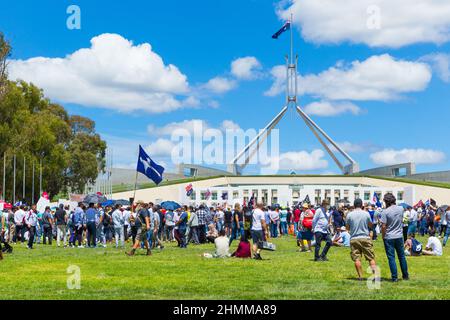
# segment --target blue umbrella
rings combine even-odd
[[[114,206],[116,202],[113,200],[108,200],[106,201],[101,204],[103,207],[110,206]]]
[[[178,209],[181,208],[181,205],[173,201],[166,201],[161,203],[161,206],[163,209],[173,211]]]
[[[398,205],[402,207],[405,209],[412,207],[411,206],[405,203],[402,203]]]

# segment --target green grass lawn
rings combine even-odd
[[[192,246],[184,250],[170,244],[161,252],[155,251],[153,256],[147,257],[140,251],[136,257],[126,257],[124,251],[113,248],[101,249],[66,249],[40,245],[31,251],[20,245],[16,245],[14,254],[5,256],[4,260],[0,262],[0,299],[189,299],[329,299],[450,299],[450,252],[446,247],[443,257],[409,257],[408,262],[410,270],[411,280],[394,284],[387,281],[382,281],[380,290],[369,290],[366,283],[355,281],[355,271],[349,255],[349,248],[331,248],[329,255],[330,262],[317,263],[312,261],[312,253],[299,253],[293,237],[274,240],[279,249],[275,252],[263,252],[263,261],[233,259],[203,259],[201,253],[214,250],[212,245]],[[81,273],[81,290],[67,290],[67,269],[69,265],[79,266]],[[389,278],[390,274],[381,240],[376,242],[376,256],[383,278]],[[238,243],[233,242],[233,250]]]

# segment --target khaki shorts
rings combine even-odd
[[[361,260],[362,256],[368,261],[374,260],[375,256],[373,248],[373,244],[371,239],[367,239],[361,238],[362,239],[357,239],[351,240],[350,244],[351,248],[351,257],[353,261]]]
[[[146,228],[139,227],[136,231],[136,236],[135,241],[146,241],[147,239],[147,234],[146,236],[147,231]]]

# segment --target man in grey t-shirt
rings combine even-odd
[[[400,206],[396,206],[396,199],[394,195],[388,192],[384,197],[386,208],[381,214],[382,232],[386,252],[393,282],[398,282],[398,276],[395,258],[395,253],[397,253],[400,264],[402,275],[404,280],[409,280],[409,275],[404,250],[403,227],[403,215],[404,209]]]
[[[366,211],[362,210],[363,204],[362,199],[355,199],[354,204],[355,210],[351,212],[347,215],[347,229],[349,230],[351,238],[350,242],[351,250],[351,257],[355,264],[355,266],[359,279],[362,280],[363,274],[361,260],[363,256],[369,263],[373,273],[375,274],[377,269],[376,268],[375,256],[372,241],[370,237],[370,229],[372,226],[372,220],[369,213]]]

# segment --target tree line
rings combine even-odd
[[[95,122],[88,118],[77,115],[70,115],[64,107],[51,101],[44,96],[43,90],[30,83],[21,80],[13,81],[8,79],[7,67],[8,59],[11,53],[10,43],[5,39],[4,35],[0,33],[0,174],[0,199],[5,192],[5,200],[12,201],[14,188],[14,154],[16,159],[16,201],[24,200],[28,203],[34,203],[39,197],[39,180],[40,166],[42,162],[42,190],[48,192],[51,197],[63,192],[82,193],[86,184],[94,184],[99,172],[105,170],[105,161],[106,143],[95,130]],[[25,199],[22,199],[23,187],[24,158],[25,160]],[[4,187],[2,182],[4,171],[6,175],[6,182]],[[33,162],[35,167],[34,189],[33,186]],[[4,159],[6,159],[6,171],[3,170]],[[36,195],[32,198],[32,189]]]

